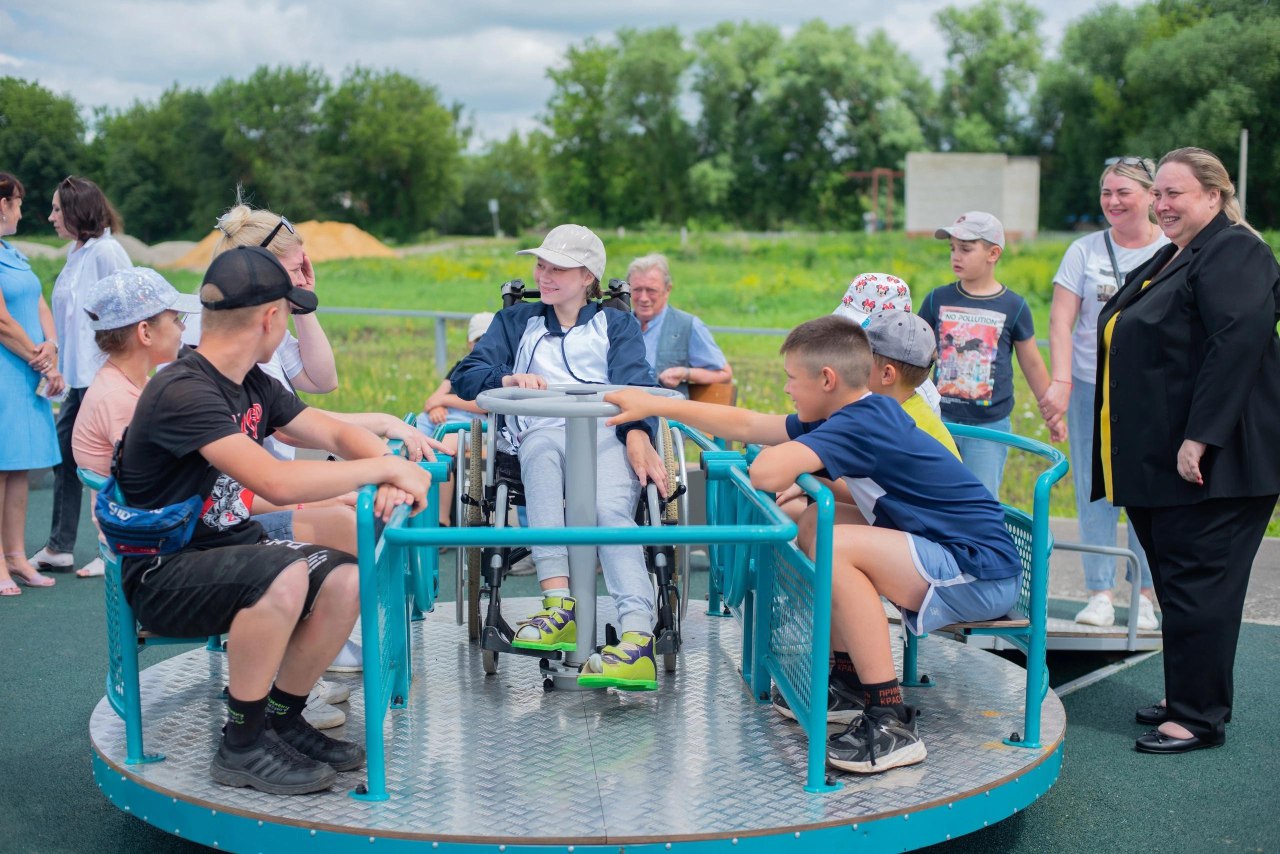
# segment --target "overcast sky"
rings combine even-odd
[[[931,75],[938,75],[945,59],[942,40],[932,23],[932,14],[949,5],[971,5],[972,0],[817,0],[793,5],[772,0],[598,0],[580,3],[479,0],[463,3],[425,3],[420,0],[358,0],[354,2],[243,0],[167,2],[145,0],[0,0],[0,74],[32,79],[55,91],[71,95],[82,108],[126,106],[136,100],[151,101],[172,84],[205,89],[225,77],[245,78],[259,65],[314,65],[336,78],[353,65],[395,69],[435,84],[446,102],[463,102],[482,137],[493,138],[534,127],[551,91],[545,69],[559,62],[567,47],[592,35],[604,39],[621,27],[643,28],[675,24],[688,35],[722,20],[770,21],[789,33],[805,20],[818,17],[833,25],[853,25],[861,34],[882,28]],[[1098,0],[1033,0],[1046,16],[1041,29],[1053,54],[1068,23],[1099,4]]]

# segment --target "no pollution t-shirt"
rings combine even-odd
[[[1034,338],[1034,323],[1025,299],[1004,287],[992,296],[975,296],[965,292],[958,281],[934,290],[921,303],[919,314],[934,327],[937,338],[937,363],[934,377],[941,397],[941,413],[944,419],[955,422],[977,424],[994,422],[1008,416],[1013,406],[1012,348],[1014,343]]]

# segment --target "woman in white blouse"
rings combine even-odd
[[[122,230],[120,217],[98,186],[86,178],[69,176],[59,184],[54,194],[49,218],[59,237],[73,241],[66,265],[57,277],[52,296],[52,308],[59,346],[59,367],[66,382],[67,395],[60,407],[57,423],[57,437],[63,463],[54,469],[52,528],[47,544],[30,559],[41,569],[69,570],[72,566],[82,495],[71,446],[71,435],[84,393],[106,358],[96,345],[83,302],[88,289],[101,278],[132,265],[128,255],[112,234]]]

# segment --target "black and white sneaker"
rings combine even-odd
[[[323,734],[299,715],[283,728],[275,731],[284,742],[306,757],[327,764],[337,771],[350,771],[358,768],[365,762],[365,749],[361,744],[335,739]]]
[[[907,706],[910,722],[903,723],[891,708],[870,707],[861,718],[853,722],[842,732],[829,738],[827,744],[827,760],[836,768],[863,774],[879,773],[897,767],[919,763],[926,758],[927,752],[918,735],[916,724],[917,712],[913,707]]]
[[[223,739],[211,764],[210,773],[214,782],[233,787],[248,787],[271,794],[288,795],[312,793],[330,788],[337,778],[336,771],[328,765],[305,756],[280,738],[276,732],[266,729],[252,746],[244,750],[231,749]]]
[[[848,724],[861,717],[864,711],[864,705],[859,692],[852,691],[833,681],[828,686],[827,723]],[[797,720],[795,713],[786,702],[776,685],[771,689],[771,701],[774,708],[782,715],[792,720]]]

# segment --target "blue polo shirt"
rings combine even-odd
[[[866,520],[874,526],[902,531],[930,540],[953,554],[961,571],[981,580],[1015,577],[1023,570],[1020,558],[1004,524],[1004,510],[962,462],[946,450],[937,440],[918,428],[895,399],[871,393],[841,409],[824,421],[805,423],[793,414],[785,422],[789,437],[814,451],[821,461],[828,477],[845,480]]]

